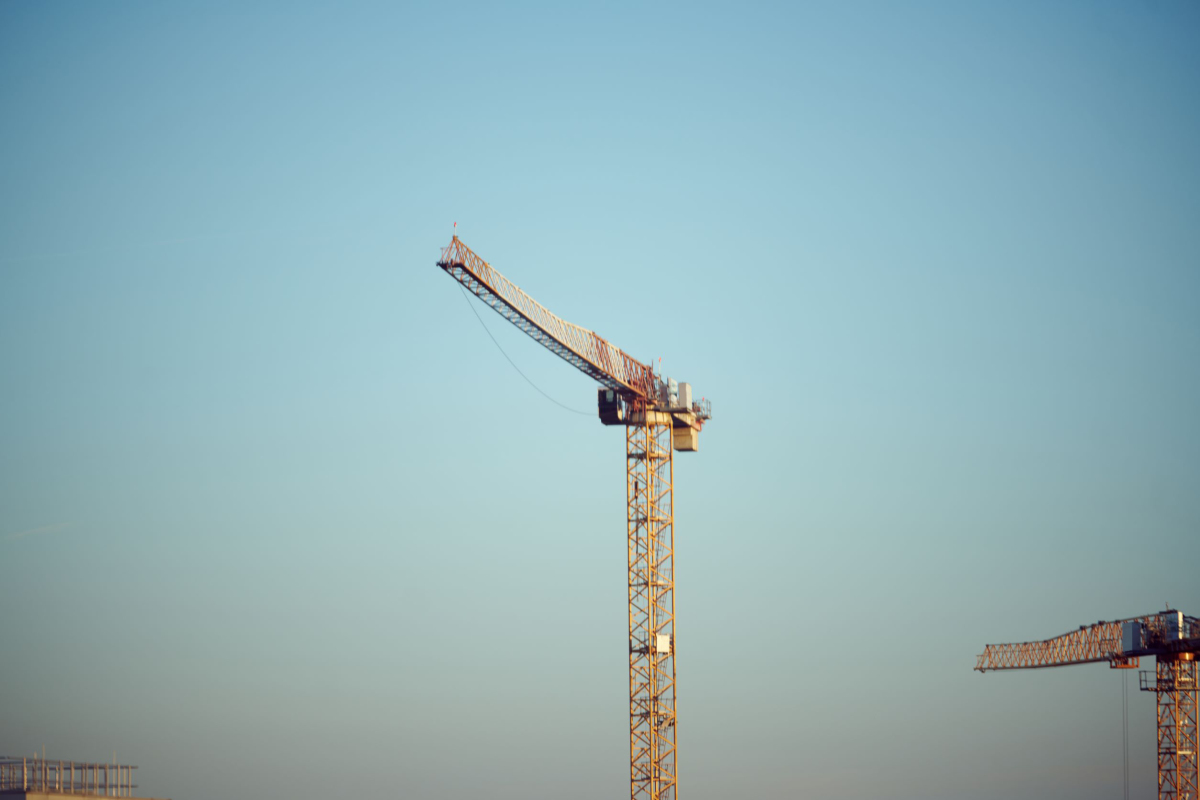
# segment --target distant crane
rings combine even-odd
[[[601,423],[626,427],[626,461],[628,572],[630,761],[631,799],[675,800],[677,787],[673,484],[673,450],[697,451],[699,431],[711,417],[710,401],[693,399],[689,384],[661,378],[654,370],[592,332],[557,317],[470,250],[455,234],[436,264],[471,293],[539,343],[601,384],[598,390],[598,410]]]
[[[1077,630],[1047,640],[1009,644],[988,645],[978,657],[975,669],[979,671],[1044,668],[1105,661],[1114,669],[1137,669],[1141,657],[1153,656],[1156,660],[1156,673],[1152,676],[1146,671],[1140,672],[1140,689],[1157,694],[1158,800],[1197,800],[1200,777],[1198,773],[1197,656],[1200,652],[1200,620],[1171,608],[1156,614],[1082,626]]]

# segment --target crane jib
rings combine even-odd
[[[1000,670],[1045,668],[1087,663],[1108,662],[1115,668],[1135,668],[1139,657],[1149,655],[1166,655],[1200,646],[1200,620],[1172,610],[1155,614],[1110,621],[1101,621],[1046,640],[988,645],[977,658],[976,670],[982,672]],[[1126,630],[1133,625],[1139,638],[1126,640]],[[1177,628],[1172,634],[1171,623]]]
[[[476,255],[456,237],[445,250],[437,265],[495,311],[549,350],[608,388],[618,391],[631,398],[648,398],[654,393],[654,378],[651,367],[633,358],[591,331],[565,321],[553,314]]]

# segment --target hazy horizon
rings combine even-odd
[[[492,335],[535,385],[581,417],[543,398],[506,362],[435,261],[453,233],[554,313],[596,332],[713,401],[698,453],[676,454],[679,778],[684,798],[1121,798],[1121,674],[1102,665],[980,676],[973,661],[987,643],[1047,638],[1093,622],[1174,608],[1200,616],[1200,47],[1200,6],[1172,3],[479,4],[0,4],[0,363],[5,377],[0,432],[0,752],[138,764],[140,794],[186,800],[223,796],[621,797],[628,787],[624,442],[595,418],[595,384],[476,303]],[[1155,796],[1154,697],[1129,690],[1132,797]]]

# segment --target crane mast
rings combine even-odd
[[[628,573],[630,785],[632,800],[673,800],[677,797],[675,568],[673,451],[697,451],[699,432],[712,415],[709,401],[692,399],[690,386],[657,376],[653,369],[591,331],[560,319],[479,257],[455,236],[436,265],[520,330],[601,384],[598,390],[598,413],[602,423],[625,427]]]
[[[976,670],[982,672],[1001,670],[1046,668],[1107,661],[1113,669],[1137,669],[1143,656],[1156,658],[1156,672],[1140,671],[1140,689],[1157,694],[1158,800],[1197,800],[1200,789],[1200,772],[1198,768],[1198,689],[1197,656],[1200,652],[1200,620],[1173,609],[1155,614],[1081,626],[1076,630],[1046,640],[1016,643],[987,645],[977,659]]]

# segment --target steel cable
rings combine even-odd
[[[465,301],[489,337],[512,366],[532,387],[549,400],[564,409],[580,415],[591,416],[591,412],[580,411],[563,404],[548,394],[539,387],[515,364],[492,334],[471,302],[466,292],[460,285],[459,289],[463,296]]]

